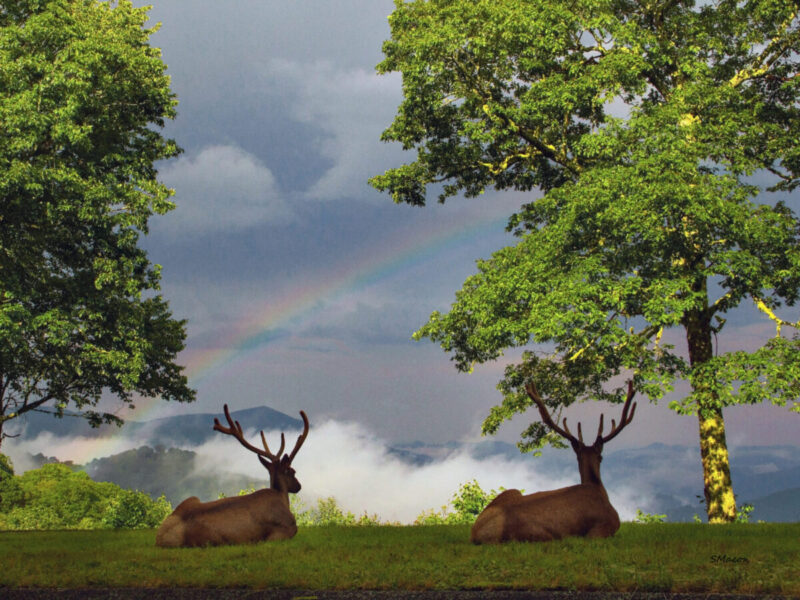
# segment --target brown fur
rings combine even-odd
[[[165,547],[179,547],[251,543],[268,540],[288,539],[296,535],[297,529],[294,516],[289,509],[288,497],[275,490],[265,489],[251,494],[202,503],[195,496],[184,500],[162,524],[157,533],[155,545]]]
[[[525,389],[538,407],[544,423],[553,430],[569,440],[578,460],[581,483],[573,486],[525,495],[515,489],[506,490],[495,498],[479,515],[471,530],[471,541],[476,544],[515,541],[537,542],[555,540],[570,536],[607,537],[614,535],[620,526],[618,513],[611,504],[600,477],[600,467],[603,445],[618,434],[632,419],[636,407],[628,417],[628,409],[634,393],[633,386],[630,381],[628,393],[619,427],[612,419],[612,430],[607,436],[602,436],[603,420],[601,416],[597,438],[591,446],[584,445],[579,424],[577,438],[570,433],[565,420],[563,429],[553,422],[535,387],[531,384]]]
[[[594,484],[580,484],[566,488],[524,495],[517,490],[506,490],[480,514],[471,531],[471,541],[476,544],[515,541],[548,541],[570,536],[605,537],[611,536],[619,529],[620,523],[617,512],[610,503],[603,486]],[[500,496],[506,496],[499,502]]]

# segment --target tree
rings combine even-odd
[[[798,98],[800,35],[796,2],[780,0],[715,1],[635,0],[518,1],[419,0],[397,3],[379,72],[401,71],[405,97],[383,139],[416,151],[416,160],[369,180],[374,187],[390,192],[396,202],[424,205],[429,186],[440,184],[439,201],[460,193],[474,197],[489,187],[543,193],[509,218],[509,227],[522,241],[478,263],[478,273],[466,280],[448,314],[435,313],[415,335],[441,343],[461,371],[497,358],[508,348],[547,343],[548,352],[527,350],[498,385],[504,398],[483,423],[484,433],[494,433],[502,421],[530,406],[522,386],[532,378],[557,409],[587,397],[620,401],[622,389],[604,390],[603,383],[622,373],[632,376],[637,389],[657,401],[677,379],[688,379],[692,393],[669,406],[680,413],[698,415],[708,522],[731,522],[737,515],[729,470],[722,408],[768,400],[800,412],[800,341],[776,311],[796,302],[800,285],[800,224],[791,209],[765,193],[791,191],[800,183]],[[776,335],[760,348],[721,353],[714,345],[728,313],[749,298],[776,327]],[[530,450],[551,439],[538,422],[526,429],[521,449]],[[663,332],[681,329],[686,344],[668,344]]]
[[[137,245],[140,235],[148,233],[148,217],[170,211],[172,191],[157,181],[154,162],[177,155],[180,148],[157,132],[167,118],[174,118],[176,102],[158,50],[147,45],[152,29],[144,29],[146,9],[135,8],[129,1],[101,2],[94,0],[9,0],[0,4],[0,442],[4,423],[31,410],[50,410],[59,416],[72,403],[94,427],[104,421],[122,423],[115,415],[93,410],[105,390],[133,408],[135,395],[181,401],[193,401],[194,395],[175,360],[185,338],[184,322],[173,319],[165,300],[158,294],[160,270]]]

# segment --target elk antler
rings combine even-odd
[[[263,450],[249,443],[244,437],[242,428],[238,421],[234,421],[230,415],[227,403],[223,408],[229,427],[223,426],[215,417],[213,429],[234,437],[245,447],[258,455],[266,458],[273,462],[279,462],[285,446],[285,435],[281,432],[281,443],[280,448],[277,454],[273,454],[269,449],[263,430],[260,432],[263,448]],[[289,457],[289,464],[294,457],[307,436],[309,429],[309,422],[305,412],[301,410],[300,413],[304,422],[304,430],[298,439],[295,447]]]
[[[567,426],[567,421],[566,416],[562,421],[563,425],[563,429],[556,424],[552,419],[534,383],[530,381],[525,387],[527,393],[537,406],[539,410],[543,422],[551,429],[574,444],[584,444],[582,436],[581,424],[578,422],[578,440],[572,435]],[[636,407],[635,402],[629,416],[628,411],[631,401],[635,394],[633,386],[633,381],[629,379],[627,397],[624,405],[619,426],[617,426],[615,420],[612,418],[612,428],[608,435],[602,436],[603,424],[603,414],[601,413],[597,437],[594,444],[604,444],[616,436],[624,427],[630,423],[634,415]]]
[[[303,432],[299,436],[295,446],[289,456],[289,463],[291,463],[297,453],[304,442],[308,434],[310,428],[308,419],[305,412],[301,410],[300,414],[304,422],[304,428]]]
[[[627,396],[624,404],[620,420],[619,426],[617,426],[615,420],[612,418],[612,428],[608,435],[602,437],[603,421],[603,416],[601,413],[598,435],[595,444],[599,443],[605,444],[619,434],[620,431],[632,421],[636,409],[637,403],[633,403],[629,417],[627,412],[631,406],[631,402],[635,394],[633,384],[633,380],[629,380]]]
[[[580,442],[572,435],[567,426],[566,417],[563,420],[564,429],[560,428],[552,419],[534,383],[530,381],[525,387],[527,393],[537,406],[543,421],[548,427],[574,444],[582,443],[582,437]],[[580,434],[580,423],[578,426],[579,436]]]

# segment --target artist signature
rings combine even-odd
[[[742,556],[730,556],[726,554],[713,554],[710,559],[712,564],[744,564],[749,563],[749,558]]]

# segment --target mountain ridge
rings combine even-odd
[[[59,418],[51,413],[29,412],[9,422],[13,434],[24,430],[25,436],[34,438],[43,433],[64,437],[79,436],[93,438],[102,438],[120,434],[141,439],[145,443],[152,445],[169,445],[180,444],[199,445],[214,437],[213,423],[215,418],[220,419],[224,424],[224,415],[212,413],[193,413],[164,417],[143,421],[127,420],[121,428],[110,424],[104,424],[96,428],[91,427],[86,420],[76,416],[76,413],[65,411],[64,417]],[[301,420],[266,406],[231,411],[232,418],[240,422],[245,430],[255,429],[266,431],[302,429],[303,424]]]

